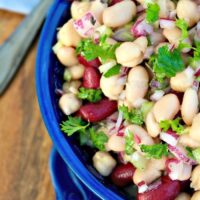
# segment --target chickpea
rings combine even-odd
[[[70,66],[68,67],[78,64],[78,61],[75,50],[74,48],[70,47],[62,46],[64,47],[59,48],[57,52],[57,56],[60,62],[65,66]]]
[[[76,47],[79,43],[81,41],[81,37],[80,36],[76,31],[74,27],[73,22],[74,22],[73,19],[70,19],[66,24],[64,24],[63,28],[62,26],[58,33],[58,40],[64,45],[68,46],[72,46]]]
[[[64,83],[62,88],[65,93],[70,93],[77,94],[78,92],[78,90],[81,85],[81,81],[75,80],[76,81],[66,82]]]
[[[140,152],[141,151],[139,145],[143,144],[147,145],[151,145],[155,143],[154,142],[153,139],[149,136],[145,129],[140,126],[136,125],[130,125],[126,127],[125,131],[126,132],[124,133],[129,132],[134,134],[134,137],[138,138],[139,141],[134,143],[134,148]]]
[[[106,8],[107,8],[107,4],[103,3],[99,0],[96,0],[91,2],[91,6],[90,11],[94,14],[98,21],[98,22],[102,24],[103,20],[103,13]]]
[[[181,135],[179,138],[179,143],[183,145],[183,146],[187,146],[192,148],[196,148],[200,147],[200,142],[197,141],[192,139],[189,134],[183,134],[185,135]]]
[[[163,120],[169,120],[173,119],[180,109],[180,103],[177,96],[173,94],[168,94],[164,96],[160,99],[160,100],[156,102],[153,108],[153,113],[155,118],[157,122],[159,122]]]
[[[76,20],[81,18],[82,17],[90,10],[91,4],[89,1],[83,1],[81,2],[77,1],[73,1],[72,5],[71,6],[71,14],[72,18]]]
[[[184,95],[183,100],[181,107],[181,112],[183,120],[187,125],[191,125],[193,120],[195,116],[198,112],[199,109],[198,108],[199,103],[198,99],[198,95],[194,88],[189,88],[185,91]]]
[[[120,97],[119,96],[123,90],[125,84],[125,80],[124,77],[121,77],[120,79],[120,75],[114,75],[116,76],[112,76],[107,78],[103,76],[101,76],[100,83],[100,87],[102,90],[105,96],[107,96],[109,99],[116,100]]]
[[[200,16],[197,4],[193,1],[189,0],[179,0],[177,4],[177,8],[176,9],[177,11],[177,15],[179,19],[183,19],[188,22],[189,26],[191,27],[199,21],[200,17]]]
[[[134,67],[143,61],[144,57],[144,53],[147,47],[147,42],[148,44],[146,37],[141,37],[132,42],[125,42],[120,45],[116,50],[116,56],[118,63],[122,64],[123,66],[130,67]],[[124,53],[125,52],[127,53]]]
[[[189,194],[185,193],[180,193],[178,196],[178,198],[177,196],[175,200],[190,200],[191,198]]]
[[[172,1],[168,0],[158,0],[158,4],[160,8],[159,15],[160,18],[168,18],[169,16],[170,11],[176,10],[175,9],[175,5]]]
[[[64,76],[65,80],[69,81],[69,80],[73,79],[71,80],[77,80],[83,77],[84,71],[84,66],[81,64],[77,64],[79,65],[75,65],[69,68],[66,68],[64,72]]]
[[[81,100],[80,100],[72,93],[67,93],[63,95],[62,95],[59,101],[59,105],[64,114],[69,115],[77,111],[78,111],[81,106],[81,102],[82,104]]]
[[[191,178],[190,181],[191,179],[191,184],[190,185],[195,191],[200,190],[200,165],[199,165],[195,167],[192,172]]]
[[[184,92],[193,85],[194,79],[194,72],[191,68],[187,68],[187,69],[183,71],[176,74],[176,76],[171,78],[170,81],[170,85],[172,89],[178,92]]]
[[[133,181],[136,185],[141,182],[143,181],[147,184],[149,184],[153,182],[155,180],[161,176],[161,170],[164,170],[165,166],[166,159],[164,156],[163,158],[158,160],[154,159],[150,160],[147,166],[144,170],[136,169],[133,176]]]
[[[174,29],[165,29],[163,30],[163,34],[167,39],[170,43],[171,44],[175,44],[177,46],[179,43],[180,37],[181,39],[181,34],[182,34],[180,29],[176,28],[172,28]]]
[[[196,141],[199,142],[200,142],[200,125],[199,127],[200,121],[200,113],[198,113],[194,118],[192,124],[192,125],[189,132],[191,138]]]
[[[116,165],[117,163],[113,157],[107,152],[103,152],[99,151],[98,152],[97,151],[93,157],[93,164],[97,171],[103,176],[109,176],[112,171]]]
[[[117,136],[117,134],[113,134],[109,139],[107,144],[107,148],[110,150],[117,152],[121,152],[125,150],[125,138],[120,136]]]
[[[114,28],[122,26],[126,24],[132,20],[132,19],[136,14],[136,6],[134,2],[129,0],[125,1],[123,1],[116,4],[105,9],[103,13],[103,24],[107,25],[106,26]]]
[[[145,123],[146,123],[146,125],[147,131],[150,136],[154,138],[156,137],[160,134],[161,130],[161,129],[158,122],[156,121],[152,111],[150,111],[147,115]]]
[[[143,99],[146,94],[148,89],[148,85],[149,77],[147,71],[142,66],[138,66],[131,69],[128,75],[128,81],[126,85],[126,89],[125,92],[126,96],[126,100],[132,104],[133,105],[139,99]]]
[[[198,191],[194,193],[191,199],[192,200],[199,200],[200,198],[200,191]]]

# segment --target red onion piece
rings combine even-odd
[[[160,139],[168,144],[172,146],[176,146],[178,142],[178,136],[173,132],[161,132],[160,135]]]
[[[165,93],[163,90],[155,90],[155,91],[150,97],[151,100],[153,101],[157,101],[163,97]]]
[[[118,159],[120,163],[124,164],[128,164],[127,163],[124,158],[124,152],[118,152],[117,156],[118,154]]]
[[[141,138],[136,134],[134,134],[134,140],[136,143],[137,144],[141,144]]]
[[[166,161],[166,169],[171,180],[177,180],[184,181],[189,179],[191,175],[192,169],[192,165],[187,164],[182,161],[179,160],[175,158],[171,158]]]
[[[145,19],[138,19],[132,27],[131,29],[131,33],[132,33],[134,37],[146,36],[147,35],[153,33],[153,27],[150,25],[146,23]]]
[[[198,68],[196,69],[198,70],[196,70],[194,75],[197,77],[200,76],[200,67]]]
[[[137,187],[138,185],[138,193],[143,193],[147,191],[148,191],[148,187],[146,183],[143,181],[139,183],[138,183]]]
[[[160,27],[164,29],[171,29],[175,28],[175,20],[170,19],[166,18],[160,18],[159,23],[160,23]]]
[[[194,81],[193,84],[192,88],[196,91],[198,91],[199,87],[199,81]]]
[[[188,157],[187,154],[186,150],[180,145],[175,146],[169,145],[168,144],[168,148],[171,153],[179,160],[180,160],[185,163],[191,165],[196,165],[197,163],[196,161]]]
[[[117,123],[116,121],[116,126],[115,126],[117,131],[118,131],[123,121],[123,114],[124,113],[120,112],[118,114]]]

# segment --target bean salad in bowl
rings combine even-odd
[[[124,188],[130,185],[137,185],[137,200],[200,200],[200,112],[199,108],[200,92],[199,86],[200,76],[200,1],[196,0],[113,0],[109,1],[99,0],[92,1],[73,1],[71,5],[71,19],[58,28],[57,43],[53,46],[53,50],[64,69],[63,78],[65,82],[57,92],[60,96],[59,107],[67,117],[59,126],[66,136],[78,138],[81,146],[88,146],[95,151],[92,156],[93,166],[100,175],[107,177],[119,188]]]

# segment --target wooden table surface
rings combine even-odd
[[[34,76],[37,41],[35,41],[29,51],[26,58],[22,64],[20,69],[16,75],[10,86],[4,94],[4,95],[0,97],[0,200],[55,200],[54,192],[51,183],[48,166],[48,159],[52,144],[42,121],[37,101],[35,89],[35,80]],[[20,22],[24,16],[0,10],[0,44],[4,41]]]

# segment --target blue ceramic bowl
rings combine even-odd
[[[63,159],[68,165],[71,169],[80,179],[83,183],[87,186],[98,196],[103,199],[113,200],[117,200],[126,199],[124,193],[119,191],[109,180],[102,177],[95,171],[91,164],[91,155],[89,155],[87,149],[80,148],[79,144],[72,138],[67,138],[60,130],[59,124],[62,120],[66,118],[60,110],[58,106],[58,102],[59,96],[55,92],[56,88],[61,88],[63,81],[63,68],[60,64],[55,56],[52,51],[52,46],[56,43],[56,38],[57,28],[64,24],[70,17],[70,3],[65,0],[56,0],[49,11],[48,16],[43,28],[39,44],[37,59],[36,80],[37,95],[43,119],[48,130],[48,132],[56,148]]]

